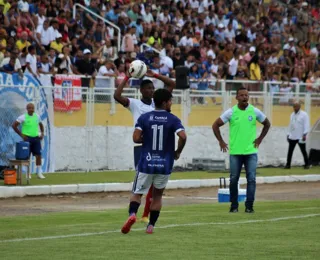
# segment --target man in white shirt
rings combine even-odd
[[[180,46],[188,47],[192,47],[193,45],[192,33],[193,32],[189,31],[186,33],[188,34],[182,37],[177,45]]]
[[[14,71],[18,72],[19,74],[19,75],[23,76],[23,72],[22,69],[21,64],[18,57],[19,53],[19,50],[16,48],[14,48],[10,53],[10,57],[4,58],[2,61],[0,65],[0,69],[1,68],[6,65],[10,63],[10,59],[15,59]]]
[[[38,77],[39,76],[37,66],[37,61],[36,50],[34,46],[32,45],[28,47],[28,53],[26,59],[26,68],[25,72],[28,73],[32,74],[34,77]]]
[[[153,100],[153,95],[155,88],[153,82],[149,79],[145,79],[141,81],[140,87],[140,91],[142,95],[142,100],[122,96],[123,89],[127,84],[129,77],[126,76],[120,84],[115,91],[114,95],[114,99],[125,107],[129,109],[132,114],[135,126],[138,119],[141,115],[154,110],[155,106]],[[176,83],[168,77],[155,73],[150,70],[148,70],[145,76],[158,79],[164,83],[169,91],[172,92],[174,87],[175,87]],[[146,203],[144,211],[142,218],[142,221],[147,223],[149,222],[148,217],[150,210],[151,201],[152,197],[152,193],[153,187],[151,186],[146,198]],[[136,168],[140,159],[141,149],[141,145],[134,147],[134,160],[135,166]]]
[[[54,31],[53,30],[49,30],[49,20],[45,20],[43,24],[38,26],[36,33],[37,39],[40,44],[46,48],[46,50],[49,50],[50,44],[52,40],[55,36],[56,35]]]
[[[112,77],[116,77],[117,75],[117,70],[116,66],[111,62],[112,61],[106,60],[104,65],[102,65],[99,69],[97,76]],[[97,78],[95,82],[95,87],[98,88],[111,88],[111,86],[110,77],[109,79],[105,78]]]
[[[287,44],[284,45],[284,49],[287,48],[285,49],[289,49],[289,50],[294,52],[295,53],[296,53],[296,49],[294,43],[295,45],[294,38],[292,37],[290,37]]]
[[[290,119],[290,123],[288,131],[287,139],[289,143],[289,147],[287,157],[287,162],[285,168],[286,169],[290,169],[291,165],[291,161],[294,149],[297,143],[299,143],[298,144],[303,155],[305,164],[304,167],[305,169],[309,169],[308,156],[307,157],[306,146],[306,139],[309,129],[309,125],[310,123],[308,114],[304,111],[301,110],[301,106],[299,102],[295,102],[293,106],[294,111],[291,115]]]

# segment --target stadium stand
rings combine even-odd
[[[197,79],[215,78],[220,79],[278,80],[308,83],[306,91],[319,93],[320,79],[320,3],[315,0],[304,1],[298,0],[188,0],[173,1],[157,0],[134,1],[122,0],[62,0],[58,1],[32,0],[0,0],[0,71],[8,73],[31,73],[36,77],[41,73],[75,74],[123,76],[131,61],[137,58],[146,62],[149,67],[159,73],[175,77],[175,67],[184,65],[190,68],[190,77]],[[91,13],[97,14],[118,26],[121,31],[121,35],[111,26]],[[204,90],[212,86],[206,83],[192,84],[195,89]],[[284,84],[271,87],[273,92],[285,91],[288,86]],[[71,8],[78,3],[88,8],[78,8],[74,19]],[[28,52],[30,45],[37,47],[34,56]],[[117,42],[120,36],[121,43],[119,50]],[[142,50],[146,45],[153,47]],[[252,90],[257,90],[253,83]],[[84,85],[89,86],[87,80]],[[91,56],[91,59],[83,58]]]

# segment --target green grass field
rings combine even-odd
[[[44,174],[48,177],[43,180],[38,180],[34,174],[30,184],[34,185],[45,185],[68,184],[98,183],[132,182],[135,174],[133,171],[105,171],[103,172],[93,172],[85,173],[81,172],[75,173],[58,173]],[[301,167],[295,167],[288,170],[281,168],[257,168],[257,176],[274,176],[295,175],[320,174],[320,167],[313,167],[309,170],[305,170]],[[207,179],[223,177],[229,177],[229,172],[217,172],[195,171],[191,171],[189,172],[173,172],[173,173],[170,179],[172,180],[187,179]],[[24,177],[23,179],[23,183],[27,183]],[[0,185],[3,185],[3,181],[0,181]]]
[[[239,213],[233,214],[228,213],[228,204],[212,204],[164,207],[153,235],[144,234],[145,226],[141,223],[135,224],[133,231],[126,235],[120,234],[120,229],[127,216],[126,209],[105,211],[52,214],[30,216],[8,217],[0,217],[1,226],[0,233],[0,259],[5,260],[37,260],[50,259],[54,260],[121,259],[164,259],[168,260],[175,259],[260,259],[272,260],[283,259],[319,259],[320,208],[319,199],[309,201],[273,202],[257,202],[254,214],[247,214],[243,212],[243,204]]]

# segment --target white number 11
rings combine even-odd
[[[157,145],[158,133],[158,129],[159,131],[159,145],[158,149],[159,151],[163,150],[163,125],[152,125],[151,127],[153,130],[153,141],[152,150],[157,150]]]

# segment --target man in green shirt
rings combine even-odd
[[[26,108],[27,108],[27,113],[23,114],[24,115],[19,116],[12,126],[15,132],[25,141],[30,143],[30,154],[32,153],[36,158],[37,174],[38,178],[43,179],[45,178],[42,173],[41,166],[41,141],[44,136],[44,128],[39,115],[34,112],[35,108],[33,103],[29,103]],[[21,123],[21,132],[18,127]],[[41,133],[38,132],[40,127]]]
[[[227,152],[228,146],[222,138],[219,128],[229,121],[230,128],[229,134],[230,144],[230,183],[229,187],[230,193],[230,201],[231,203],[230,212],[234,213],[238,211],[238,182],[243,164],[245,166],[247,182],[247,190],[245,206],[246,207],[245,212],[250,213],[254,213],[253,204],[255,199],[256,181],[257,156],[258,148],[270,127],[270,122],[261,111],[248,103],[249,97],[247,88],[242,87],[237,90],[236,97],[238,104],[224,112],[214,123],[212,127],[214,133],[219,142],[220,147],[222,152]],[[256,121],[260,122],[264,126],[260,136],[256,139]]]

